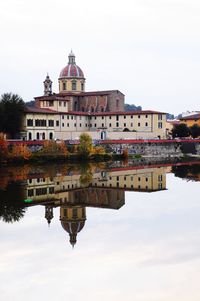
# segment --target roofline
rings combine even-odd
[[[44,108],[26,107],[28,109],[24,111],[28,113],[48,114],[63,115],[68,115],[87,116],[110,116],[121,115],[125,116],[130,115],[147,115],[152,114],[150,115],[157,114],[167,114],[163,112],[161,112],[148,110],[142,111],[132,111],[114,112],[84,112],[78,111],[60,112],[49,109]],[[35,109],[37,110],[34,110]],[[42,111],[39,111],[40,110]]]

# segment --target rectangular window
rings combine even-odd
[[[119,115],[116,115],[116,120],[119,121]]]
[[[71,120],[73,120],[73,116],[71,116]]]
[[[131,119],[133,119],[133,115],[131,115]]]
[[[124,127],[126,127],[126,123],[124,123]]]
[[[87,127],[87,124],[84,125]]]
[[[104,119],[104,116],[102,116],[102,119]]]
[[[96,127],[97,126],[95,122],[94,127]]]
[[[62,119],[64,119],[64,115],[62,115]]]
[[[69,119],[69,115],[67,115],[67,119]]]
[[[145,115],[146,118],[148,118],[148,115]]]
[[[34,191],[35,190],[31,189],[29,190],[28,191],[28,196],[30,197],[34,196]]]
[[[161,130],[162,126],[162,122],[158,122],[158,128],[160,128]]]
[[[64,123],[62,123],[62,127],[64,127]]]
[[[104,127],[104,123],[102,123],[102,127]]]
[[[126,116],[124,116],[124,119],[126,119]]]
[[[142,116],[138,115],[138,119],[139,118]]]
[[[97,117],[95,115],[94,119],[96,120]]]
[[[112,127],[112,125],[113,124],[109,123],[109,127]]]
[[[80,127],[82,127],[82,124],[80,122]]]
[[[119,123],[117,121],[116,126],[117,127],[119,127]]]
[[[59,121],[57,119],[56,124],[57,128],[59,125]]]
[[[133,123],[131,123],[131,127],[133,127]]]
[[[53,127],[54,125],[54,120],[49,120],[48,123],[49,127]]]
[[[140,123],[138,123],[138,127],[140,127]]]
[[[147,123],[146,121],[145,126],[148,126],[148,122]]]
[[[69,123],[67,123],[67,127],[69,127]]]
[[[64,107],[66,107],[66,102],[64,102]]]
[[[113,118],[111,117],[113,116],[109,116],[109,119]]]
[[[162,120],[162,114],[158,114],[158,120]]]
[[[54,192],[54,187],[49,187],[49,194],[53,194]]]
[[[60,100],[59,102],[59,106],[62,106],[62,102]]]
[[[76,127],[76,123],[74,123],[74,127]]]
[[[33,120],[32,119],[28,119],[27,122],[27,126],[33,126]]]

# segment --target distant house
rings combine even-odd
[[[193,126],[194,124],[198,124],[196,125],[200,126],[200,113],[192,115],[191,115],[180,118],[180,122],[183,123],[184,123],[189,127]]]

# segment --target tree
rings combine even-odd
[[[172,136],[173,138],[180,137],[178,138],[186,137],[190,136],[190,131],[186,124],[177,124],[176,126],[175,124],[172,130]]]
[[[80,142],[78,150],[79,150],[79,154],[84,158],[88,158],[88,157],[90,154],[92,150],[92,139],[88,134],[84,133],[80,135]]]
[[[19,95],[10,93],[6,93],[1,96],[0,103],[0,130],[8,134],[13,138],[14,138],[17,133],[19,133],[22,127],[23,116],[25,107],[25,103]]]
[[[194,138],[196,138],[200,136],[200,126],[199,126],[196,124],[195,124],[189,128],[190,130],[191,136]]]

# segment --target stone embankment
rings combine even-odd
[[[195,155],[200,156],[200,139],[187,139],[183,140],[179,139],[175,140],[105,140],[100,143],[112,152],[117,154],[121,154],[125,149],[128,150],[128,154],[137,155],[147,156],[152,157],[180,157],[184,155]]]

